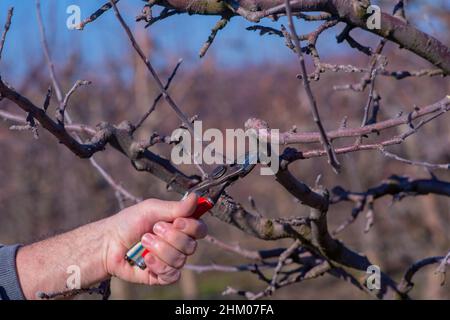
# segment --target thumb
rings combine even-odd
[[[194,192],[189,194],[180,201],[177,202],[174,207],[172,211],[172,221],[179,217],[188,217],[192,216],[196,209],[198,197]]]
[[[197,196],[195,193],[191,193],[186,197],[179,201],[165,201],[156,199],[152,199],[149,204],[150,210],[147,211],[147,215],[151,220],[158,221],[163,221],[170,222],[174,221],[177,217],[190,217],[194,212],[196,208],[197,204]]]

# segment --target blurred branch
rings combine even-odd
[[[70,132],[75,132],[82,133],[86,134],[90,136],[95,136],[96,132],[98,131],[89,126],[81,124],[70,124],[72,125],[67,125],[66,124],[65,129]],[[27,122],[26,118],[20,115],[11,113],[3,110],[0,110],[0,118],[2,118],[5,120],[10,121],[14,123],[26,125],[28,123]],[[40,126],[41,124],[37,121],[36,125]]]
[[[6,21],[4,26],[4,30],[0,41],[0,60],[1,60],[5,42],[6,41],[6,37],[11,25],[12,18],[14,13],[14,8],[12,7],[10,8],[9,8]]]
[[[44,110],[36,106],[29,100],[18,93],[12,88],[7,85],[0,79],[0,95],[14,103],[23,110],[33,116],[33,118],[37,119],[42,126],[44,128],[57,138],[59,142],[63,144],[75,154],[82,158],[89,158],[96,152],[103,149],[106,143],[107,142],[100,139],[96,143],[90,144],[84,144],[80,143],[70,135],[68,134],[66,130],[48,116],[44,111]]]
[[[237,244],[231,245],[209,235],[204,239],[208,242],[222,249],[238,255],[248,259],[259,261],[279,256],[285,249],[284,248],[280,248],[265,250],[256,250],[254,251],[243,248]]]
[[[163,93],[160,93],[154,100],[152,105],[150,108],[137,123],[134,127],[133,131],[134,131],[138,130],[150,115],[150,114],[154,112],[158,103],[161,99],[163,97]],[[182,62],[181,58],[177,63],[171,74],[168,79],[165,86],[164,85],[165,90],[168,90],[172,81],[176,74]]]
[[[348,219],[337,228],[334,233],[339,233],[356,220],[360,213],[368,206],[372,206],[374,201],[387,195],[392,195],[395,200],[400,200],[407,196],[413,196],[433,194],[446,196],[450,197],[450,183],[433,178],[429,179],[419,179],[415,180],[408,177],[394,175],[383,181],[378,185],[369,189],[364,192],[351,192],[339,186],[333,188],[330,200],[330,204],[335,204],[346,201],[355,203],[350,218]]]
[[[44,24],[42,20],[42,15],[41,11],[40,0],[36,0],[36,11],[38,23],[40,34],[41,43],[42,47],[46,60],[50,75],[56,95],[57,99],[60,104],[63,102],[63,93],[55,72],[55,68],[49,51],[46,35]]]
[[[211,272],[211,271],[222,272],[249,272],[247,271],[253,272],[257,269],[267,269],[273,267],[273,263],[271,264],[265,264],[261,265],[251,264],[232,266],[213,264],[215,263],[207,265],[196,265],[186,264],[184,267],[185,269],[194,271],[198,273]]]
[[[179,118],[188,129],[189,127],[189,131],[193,132],[193,128],[191,122],[186,120],[186,116],[182,112],[175,102],[171,97],[165,88],[157,73],[153,67],[151,63],[137,42],[130,29],[126,23],[113,0],[109,0],[114,10],[116,16],[120,24],[126,33],[133,47],[141,59],[144,63],[151,74],[157,85],[159,90],[166,101],[169,105],[175,112]]]
[[[380,150],[384,156],[401,162],[409,165],[425,167],[431,169],[437,169],[450,170],[450,163],[442,164],[436,164],[423,161],[416,161],[403,158],[386,150],[385,148],[381,147]]]
[[[190,132],[195,139],[196,137],[193,126],[191,122],[188,118],[181,110],[169,94],[166,89],[156,71],[153,67],[150,61],[146,56],[139,44],[138,44],[129,27],[123,18],[118,8],[114,2],[110,0],[110,2],[114,10],[116,16],[120,24],[126,33],[133,47],[139,56],[146,66],[148,70],[151,74],[157,85],[162,95],[168,104],[176,114],[178,117]],[[208,176],[202,167],[202,166],[197,163],[195,156],[192,156],[195,165],[202,175],[203,178]]]
[[[59,104],[57,111],[56,119],[57,119],[61,130],[65,132],[64,127],[66,120],[69,125],[73,124],[70,115],[65,111],[70,98],[79,86],[90,84],[90,81],[77,81],[68,93],[63,98],[62,88],[57,78],[47,41],[45,29],[42,19],[40,0],[36,0],[36,10],[41,38],[41,43],[46,59],[49,71]],[[93,142],[94,147],[81,158],[90,158],[89,160],[91,164],[105,180],[115,191],[121,193],[126,198],[136,203],[142,200],[141,199],[133,195],[117,183],[107,171],[92,157],[95,152],[103,150],[108,140],[110,132],[102,131],[92,138],[90,142]],[[74,139],[80,146],[82,142],[81,137],[74,132]],[[46,98],[46,101],[51,93],[50,88]],[[47,101],[44,105],[44,113],[46,113],[46,107]],[[103,7],[104,11],[108,10]],[[101,12],[97,17],[102,14]],[[113,0],[117,2],[118,0]]]

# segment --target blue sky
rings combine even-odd
[[[85,62],[97,67],[105,56],[119,57],[125,56],[130,49],[128,41],[112,12],[108,12],[92,24],[88,25],[84,31],[67,30],[66,21],[69,15],[65,12],[68,6],[74,4],[80,7],[83,20],[103,4],[106,0],[41,0],[43,13],[50,45],[56,62],[66,59],[74,51],[80,52]],[[241,18],[234,18],[226,28],[220,32],[209,53],[214,56],[220,65],[229,68],[261,62],[282,63],[294,58],[292,54],[283,44],[283,40],[273,36],[260,36],[244,29],[252,24]],[[162,48],[161,52],[170,52],[171,58],[185,58],[185,66],[195,67],[204,62],[197,58],[197,54],[219,17],[189,16],[185,14],[172,17],[157,23],[145,31],[150,34],[158,47]],[[27,63],[21,63],[42,55],[36,18],[35,0],[0,0],[0,25],[4,23],[7,10],[10,6],[15,6],[15,13],[1,65],[8,64],[8,72],[20,72],[25,70]],[[122,0],[119,7],[133,30],[143,30],[143,25],[134,23],[134,18],[143,6],[142,0]],[[320,38],[318,48],[324,58],[337,53],[334,36],[342,27],[341,25]],[[298,28],[303,33],[313,30],[318,24],[301,22]],[[421,28],[432,33],[435,26],[424,17]],[[152,56],[152,60],[162,64],[166,63],[167,56]],[[339,47],[339,54],[351,51],[345,43]],[[265,21],[261,24],[273,25],[270,21]],[[450,1],[444,0],[444,4],[449,5]],[[420,10],[420,8],[407,8],[411,10]],[[274,25],[278,27],[283,20]]]
[[[82,20],[87,17],[103,4],[106,0],[41,0],[44,19],[51,48],[56,61],[64,59],[74,50],[78,50],[86,60],[94,65],[100,61],[105,55],[120,56],[127,52],[130,48],[128,41],[112,12],[108,12],[92,24],[88,25],[83,31],[70,30],[66,29],[66,21],[69,15],[65,11],[70,4],[77,4],[81,9]],[[284,46],[281,39],[271,36],[261,37],[255,33],[245,30],[251,23],[236,17],[218,36],[210,52],[222,66],[231,67],[249,63],[256,63],[268,61],[275,63],[282,63],[293,56]],[[197,54],[219,17],[178,15],[159,22],[146,30],[153,38],[157,45],[178,58],[187,59],[187,64],[195,65],[202,62],[197,58]],[[1,0],[0,5],[0,24],[4,25],[7,9],[11,6],[16,7],[12,26],[5,49],[3,63],[14,64],[14,69],[18,72],[22,65],[20,62],[30,59],[30,53],[38,55],[42,54],[40,47],[34,0]],[[122,0],[120,4],[120,8],[131,27],[143,30],[143,25],[134,23],[134,18],[140,11],[144,2],[140,0]],[[303,25],[305,32],[313,29],[316,25],[309,23]],[[333,40],[334,35],[332,31],[327,39]],[[335,41],[322,41],[326,46]]]

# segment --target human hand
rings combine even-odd
[[[104,251],[103,262],[105,270],[109,275],[118,277],[126,281],[151,285],[164,285],[176,282],[180,276],[180,270],[185,263],[187,256],[193,254],[197,244],[196,240],[205,237],[207,232],[206,224],[200,220],[189,218],[195,210],[197,203],[197,198],[195,194],[190,194],[187,198],[181,201],[165,201],[154,199],[146,200],[134,206],[125,209],[116,215],[105,220],[107,235],[106,246]],[[151,252],[145,256],[146,269],[142,270],[129,264],[124,258],[127,251],[139,240]]]

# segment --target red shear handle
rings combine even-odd
[[[193,218],[198,219],[205,213],[214,207],[214,203],[207,198],[203,197],[199,197],[197,201],[197,205],[196,209],[192,215],[190,216]],[[144,250],[141,255],[143,257],[149,253],[149,249],[144,249]]]
[[[212,201],[207,198],[203,197],[199,197],[197,201],[197,205],[196,209],[192,215],[191,217],[197,219],[198,219],[205,213],[214,207],[214,203],[212,203]]]

